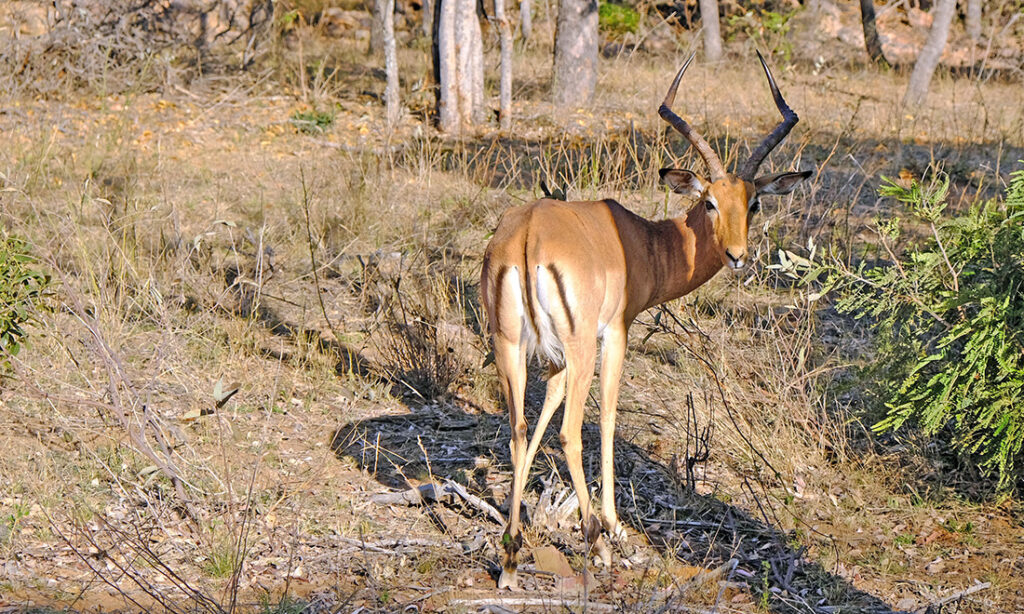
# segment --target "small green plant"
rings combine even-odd
[[[791,19],[797,11],[785,12],[778,12],[767,10],[754,11],[750,10],[742,13],[729,16],[726,20],[726,40],[732,40],[741,34],[756,42],[759,48],[767,49],[773,54],[781,54],[786,64],[790,61],[793,49],[792,41],[790,35]]]
[[[283,30],[286,30],[291,28],[298,23],[301,18],[301,12],[297,9],[293,9],[282,13],[278,19],[278,27]]]
[[[901,546],[907,546],[912,545],[915,541],[915,535],[908,533],[902,533],[895,536],[893,540],[894,545]]]
[[[233,544],[226,542],[212,549],[202,567],[203,572],[210,577],[221,579],[230,577],[235,572],[236,562],[236,552]]]
[[[43,297],[49,278],[37,268],[35,259],[30,255],[26,243],[20,239],[0,236],[0,369],[9,367],[9,358],[18,354],[27,334],[23,327],[30,319],[32,309]]]
[[[976,459],[982,469],[998,475],[1000,488],[1013,487],[1018,480],[1024,434],[1024,169],[1014,173],[1004,201],[996,199],[973,205],[965,214],[951,218],[944,216],[949,179],[940,172],[922,184],[915,181],[908,187],[888,179],[878,192],[906,205],[909,215],[902,224],[879,223],[880,243],[891,263],[873,267],[864,262],[854,271],[842,270],[830,280],[839,293],[838,309],[869,321],[875,337],[877,358],[868,375],[877,383],[887,412],[872,428],[878,432],[895,430],[912,423],[920,427],[925,434],[947,439],[956,451]],[[906,238],[906,248],[897,254],[896,240]],[[917,230],[917,238],[906,237],[908,225]]]
[[[259,614],[302,614],[310,609],[310,604],[304,600],[295,598],[285,595],[276,603],[271,600],[269,595],[266,595],[260,599],[260,603]]]
[[[290,122],[301,132],[308,134],[317,134],[325,132],[333,123],[335,119],[335,113],[332,111],[318,111],[314,109],[306,111],[295,111],[290,118]]]
[[[627,5],[610,3],[601,3],[599,7],[599,29],[614,38],[620,38],[629,33],[636,33],[640,17],[636,10]]]
[[[951,518],[942,523],[943,528],[952,533],[956,534],[969,535],[973,534],[975,528],[973,522],[969,521],[964,521],[962,522],[955,518]]]
[[[415,568],[416,572],[423,575],[427,575],[434,571],[439,561],[436,557],[430,556],[421,559],[420,561],[416,563]]]
[[[771,577],[772,567],[770,562],[766,560],[761,560],[761,570],[762,574],[760,592],[758,606],[763,611],[769,611],[771,603],[770,599],[771,595]]]
[[[0,527],[0,537],[5,544],[9,545],[13,540],[17,532],[20,521],[29,515],[29,505],[25,503],[15,503],[11,512],[3,516],[3,523]]]

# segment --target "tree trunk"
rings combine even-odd
[[[373,12],[369,43],[368,54],[372,56],[380,55],[384,48],[384,25],[387,0],[373,0]]]
[[[873,0],[860,0],[861,19],[865,42],[866,49],[871,60],[877,64],[884,67],[891,66],[885,57],[877,30],[875,10]]]
[[[431,48],[432,70],[432,84],[435,96],[435,109],[439,114],[441,106],[441,90],[440,85],[441,81],[440,64],[440,35],[439,26],[441,19],[442,0],[433,0],[431,21]]]
[[[976,41],[981,37],[981,32],[982,0],[967,0],[966,17],[965,27],[968,35],[972,41]]]
[[[507,131],[511,128],[511,96],[512,74],[511,58],[512,38],[511,28],[505,14],[504,0],[494,0],[495,17],[498,23],[500,38],[500,83],[499,106],[499,125],[502,130]]]
[[[421,14],[422,12],[422,32],[424,36],[433,36],[433,21],[435,4],[439,0],[423,0]]]
[[[383,37],[383,44],[385,61],[386,85],[384,96],[386,107],[387,123],[392,126],[398,121],[400,111],[399,86],[398,71],[394,30],[394,12],[395,0],[377,0],[378,4],[384,4]]]
[[[598,29],[598,7],[597,0],[560,0],[557,20],[554,58],[553,91],[554,102],[559,105],[580,106],[588,104],[592,98],[596,87],[597,75]]]
[[[924,102],[932,76],[940,60],[948,39],[950,27],[955,10],[956,0],[938,0],[933,9],[933,22],[927,40],[918,57],[913,70],[903,102],[908,106],[916,106]]]
[[[722,59],[722,40],[720,30],[718,0],[700,0],[699,4],[703,29],[705,56],[706,60],[710,62],[716,62]]]
[[[476,0],[436,0],[439,8],[435,13],[435,38],[434,42],[435,72],[438,89],[438,127],[443,132],[458,132],[462,127],[482,121],[483,112],[483,57],[482,34],[476,12]]]
[[[435,39],[437,48],[435,72],[437,76],[438,98],[438,127],[443,132],[454,132],[459,125],[458,100],[456,89],[456,53],[455,38],[456,4],[461,0],[436,0],[438,4],[437,18],[435,24],[437,32]]]
[[[463,125],[472,125],[481,121],[483,114],[483,57],[482,34],[476,10],[476,0],[458,0],[456,12],[455,39],[457,58],[457,89],[459,97],[459,115]]]
[[[532,4],[531,0],[520,0],[520,35],[522,40],[526,41],[530,38],[532,31]]]

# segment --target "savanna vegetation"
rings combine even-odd
[[[0,4],[0,561],[0,611],[338,612],[484,611],[979,612],[1024,610],[1024,512],[1021,508],[1024,238],[1024,13],[1015,1],[958,2],[924,99],[908,98],[910,75],[945,0],[871,3],[879,48],[869,52],[861,4],[817,1],[598,3],[596,85],[586,101],[555,104],[553,61],[559,2],[541,1],[479,8],[483,106],[448,125],[440,121],[432,47],[435,3],[398,2],[391,30],[375,27],[373,6],[351,0],[80,2]],[[765,53],[799,122],[761,171],[815,170],[795,193],[766,202],[750,226],[750,263],[739,275],[723,272],[693,294],[643,314],[633,328],[622,383],[616,446],[617,508],[629,534],[606,569],[588,556],[554,427],[529,480],[521,590],[496,592],[505,497],[510,487],[509,428],[489,353],[478,293],[481,255],[502,211],[548,193],[571,199],[613,198],[648,219],[674,215],[690,206],[658,184],[659,167],[701,168],[700,158],[657,117],[657,109],[678,66],[707,41],[700,8],[718,5],[722,60],[697,55],[673,107],[708,139],[731,168],[779,121],[754,50]],[[596,490],[599,456],[596,401],[584,427],[584,469]],[[511,32],[508,104],[501,97],[501,31]],[[527,393],[531,423],[544,395],[538,367]]]

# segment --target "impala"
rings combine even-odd
[[[675,193],[696,198],[696,204],[680,217],[659,221],[644,220],[613,200],[567,202],[545,199],[504,212],[484,255],[481,288],[499,378],[510,414],[513,475],[509,520],[502,539],[506,553],[498,588],[515,588],[518,552],[522,545],[520,505],[529,470],[547,425],[564,398],[565,404],[560,440],[579,505],[584,535],[591,546],[598,544],[602,526],[615,539],[625,536],[615,511],[613,445],[619,383],[630,325],[641,311],[694,291],[724,266],[739,271],[747,261],[747,233],[751,216],[759,210],[759,196],[786,194],[811,175],[809,171],[754,177],[760,165],[799,120],[786,104],[761,53],[757,53],[777,107],[783,118],[736,174],[727,172],[708,142],[671,110],[680,81],[693,56],[680,68],[659,109],[659,115],[689,141],[705,161],[710,177],[679,169],[660,169],[661,180]],[[601,520],[593,515],[583,468],[581,433],[585,402],[595,369],[598,338],[602,344],[600,372]],[[547,394],[533,435],[527,447],[527,423],[523,412],[528,360],[535,353],[548,363]],[[602,558],[608,560],[607,546],[601,542]]]

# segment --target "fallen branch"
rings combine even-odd
[[[549,597],[534,597],[524,598],[512,597],[504,598],[500,597],[481,599],[458,599],[448,602],[449,609],[464,608],[471,610],[478,610],[483,608],[534,607],[538,606],[547,607],[581,608],[585,611],[611,612],[615,611],[616,606],[607,603],[564,598],[553,596]]]
[[[940,599],[932,602],[927,606],[916,610],[914,614],[926,614],[940,611],[941,607],[948,603],[960,600],[969,595],[991,587],[991,582],[985,582],[970,586],[966,589],[962,590]]]
[[[738,560],[734,558],[712,570],[706,570],[699,573],[689,580],[686,584],[681,587],[683,591],[703,583],[716,580],[727,573],[732,571],[738,566]]]
[[[360,548],[379,553],[395,554],[395,549],[401,548],[414,547],[433,547],[442,548],[450,550],[462,550],[462,545],[456,542],[444,540],[438,540],[427,538],[399,538],[387,540],[382,540],[370,542],[352,538],[342,537],[338,536],[338,541]]]
[[[498,510],[481,498],[471,494],[461,485],[447,478],[442,485],[426,484],[408,490],[374,495],[370,498],[372,502],[383,505],[395,504],[408,505],[419,505],[430,502],[444,502],[451,497],[456,496],[471,506],[481,511],[501,525],[505,525],[505,518]]]
[[[667,588],[660,592],[658,599],[666,601],[666,606],[669,606],[668,601],[675,595],[684,595],[694,588],[703,584],[717,580],[724,575],[732,573],[736,568],[738,564],[738,560],[734,558],[714,569],[705,570],[698,573],[682,585],[674,585]]]
[[[424,503],[426,498],[433,498],[434,484],[425,484],[417,488],[413,488],[405,491],[398,491],[378,494],[371,496],[371,501],[377,504],[384,505],[418,505]]]
[[[721,527],[722,521],[708,521],[673,519],[667,519],[655,517],[642,517],[640,520],[647,525],[653,524],[668,525],[675,527],[681,527],[704,528],[715,529]]]
[[[506,521],[503,515],[495,508],[481,498],[471,494],[461,485],[450,480],[445,480],[443,487],[444,491],[458,495],[465,501],[477,509],[482,511],[494,520],[500,525],[504,525]]]

